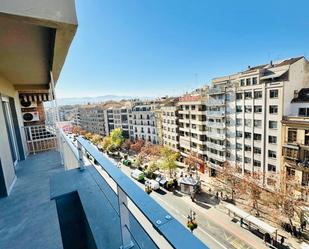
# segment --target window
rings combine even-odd
[[[254,127],[261,128],[262,122],[261,120],[254,120]]]
[[[240,85],[243,86],[245,85],[245,79],[241,79],[240,81]]]
[[[237,138],[241,138],[242,136],[242,132],[240,131],[236,131],[236,136]]]
[[[268,171],[271,171],[276,172],[276,166],[271,164],[268,164]]]
[[[246,86],[250,86],[251,84],[251,78],[247,78],[246,81]]]
[[[262,113],[262,106],[258,105],[259,106],[254,106],[254,112],[257,113]]]
[[[244,134],[245,138],[246,139],[251,139],[251,133],[249,132],[245,132],[245,136]]]
[[[250,106],[245,106],[245,112],[247,113],[251,113],[252,111],[252,107]]]
[[[275,136],[269,136],[268,138],[268,142],[272,144],[276,144],[277,142],[277,137]]]
[[[195,110],[195,105],[192,105],[191,108],[191,110]]]
[[[238,155],[236,155],[236,161],[238,162],[242,162],[242,157]]]
[[[270,158],[274,158],[274,160],[277,156],[276,157],[276,152],[271,150],[268,150],[268,157]]]
[[[278,98],[278,90],[271,90],[269,91],[270,97],[271,98]]]
[[[239,112],[237,113],[242,112],[242,106],[236,106],[236,112]]]
[[[250,119],[245,119],[245,126],[250,127],[251,127],[252,122],[251,121]]]
[[[242,93],[236,93],[236,98],[237,100],[241,100],[242,98]]]
[[[289,128],[288,131],[288,143],[295,143],[297,140],[297,129],[295,129]]]
[[[299,116],[305,117],[309,117],[309,108],[299,108],[299,113],[298,111]]]
[[[257,83],[257,77],[253,77],[252,80],[252,85],[256,85]]]
[[[257,99],[261,99],[262,97],[262,91],[255,91],[254,94],[254,98]]]
[[[270,105],[269,108],[269,113],[272,114],[277,114],[278,112],[278,106],[276,105]]]
[[[262,137],[262,135],[260,134],[254,133],[254,140],[257,141],[261,141]]]
[[[269,121],[269,128],[272,129],[277,129],[277,121]]]
[[[238,126],[242,125],[242,119],[237,118],[236,121],[236,125]]]
[[[245,157],[245,161],[244,159],[245,163],[246,163],[250,164],[251,162],[251,158]]]
[[[236,149],[238,150],[242,150],[242,144],[238,143],[236,143]]]
[[[251,146],[245,145],[244,149],[246,150],[244,151],[251,152]]]
[[[250,91],[251,92],[246,92],[244,93],[245,99],[251,99],[252,97],[252,92]]]
[[[254,154],[261,154],[261,148],[255,147],[254,148]]]
[[[261,167],[261,162],[260,161],[254,160],[253,165],[256,167]]]

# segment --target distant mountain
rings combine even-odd
[[[116,101],[134,99],[138,99],[136,98],[143,99],[151,99],[154,97],[146,97],[128,96],[108,95],[102,95],[104,96],[90,97],[86,97],[66,98],[57,98],[57,100],[58,106],[69,105],[81,105],[90,103],[92,104],[104,102],[112,100]],[[46,105],[48,107],[50,103],[47,102]]]

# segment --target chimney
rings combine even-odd
[[[271,59],[270,64],[270,66],[273,67],[273,61]]]

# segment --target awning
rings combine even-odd
[[[231,204],[227,204],[226,207],[226,208],[232,212],[237,216],[241,218],[246,219],[246,217],[250,216],[251,215],[241,209],[237,207],[236,206]]]
[[[49,93],[44,92],[40,93],[39,92],[37,93],[20,93],[19,96],[20,100],[22,100],[26,102],[30,102],[35,101],[33,102],[42,101],[48,101],[52,100],[52,99]]]
[[[286,70],[282,70],[277,72],[272,72],[272,74],[264,76],[259,79],[263,80],[277,78],[281,76],[289,70],[287,68]]]
[[[257,218],[251,215],[247,217],[246,220],[251,223],[255,225],[261,229],[262,230],[270,234],[271,235],[275,233],[276,233],[277,229],[268,224]]]
[[[234,215],[244,219],[244,220],[253,224],[263,231],[272,235],[276,233],[277,229],[259,219],[253,216],[232,204],[228,204],[226,205],[225,205],[227,209],[234,213]]]
[[[284,144],[283,147],[292,149],[299,150],[299,149],[298,145],[288,144]]]

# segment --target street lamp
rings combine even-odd
[[[198,226],[196,220],[196,213],[190,209],[190,211],[187,217],[187,226],[193,234],[194,228],[195,230]]]

